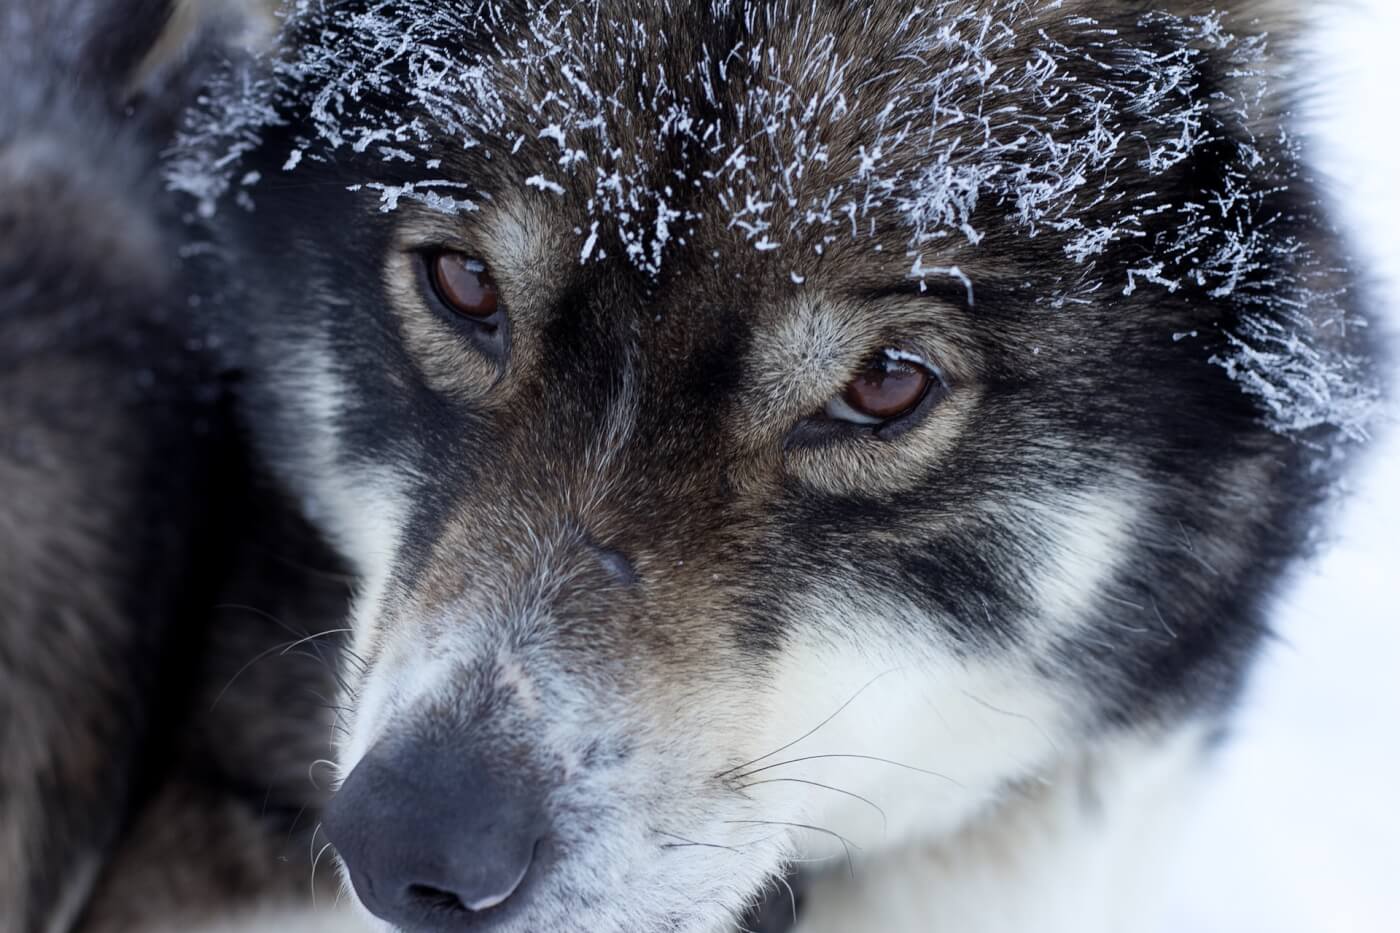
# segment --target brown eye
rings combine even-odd
[[[877,362],[858,375],[846,388],[843,398],[856,411],[871,418],[888,419],[899,415],[914,407],[922,398],[931,380],[928,372],[905,361],[885,359]]]
[[[875,424],[893,419],[914,409],[924,397],[935,378],[929,370],[912,361],[887,354],[873,362],[847,385],[841,396],[829,402],[825,414],[833,419],[863,424]]]
[[[434,289],[441,301],[455,313],[474,319],[484,320],[495,314],[498,306],[498,292],[494,281],[481,261],[457,252],[441,252],[428,257],[429,269]]]

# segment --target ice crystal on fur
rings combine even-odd
[[[718,222],[762,253],[822,254],[839,241],[874,241],[875,228],[894,216],[902,226],[912,277],[956,276],[975,302],[976,282],[939,256],[982,249],[989,217],[1002,218],[1024,238],[1051,238],[1065,255],[1066,275],[1039,303],[1053,310],[1110,288],[1129,296],[1150,287],[1172,294],[1188,284],[1213,298],[1260,310],[1227,338],[1237,352],[1217,359],[1263,405],[1274,428],[1293,433],[1328,424],[1353,437],[1364,433],[1375,393],[1355,377],[1356,362],[1328,348],[1319,326],[1349,327],[1317,262],[1268,212],[1269,185],[1288,186],[1296,147],[1287,137],[1262,145],[1234,142],[1213,127],[1280,134],[1269,117],[1264,38],[1235,36],[1222,17],[1142,13],[1169,45],[1136,45],[1111,24],[1064,13],[1058,0],[943,0],[911,11],[895,26],[891,55],[860,42],[866,32],[886,43],[889,24],[871,28],[872,8],[850,14],[838,33],[807,3],[714,0],[706,16],[733,19],[732,45],[693,50],[689,72],[666,73],[652,52],[669,40],[621,4],[598,0],[526,3],[524,18],[493,3],[465,4],[421,0],[367,5],[349,16],[317,0],[296,0],[287,12],[290,52],[233,67],[192,117],[169,169],[170,185],[195,197],[207,216],[230,188],[240,159],[291,111],[305,111],[282,168],[304,172],[310,163],[368,157],[381,209],[392,210],[406,197],[447,212],[475,209],[477,203],[428,164],[445,140],[503,159],[527,146],[553,154],[554,171],[517,180],[523,189],[546,196],[581,195],[591,216],[580,228],[579,262],[601,262],[615,249],[650,277],[706,222]],[[1207,145],[1232,166],[1227,186],[1186,203],[1141,185],[1171,171]],[[1203,88],[1201,64],[1209,56],[1224,59],[1237,80],[1228,88]],[[678,151],[688,169],[659,178],[651,154]],[[1148,261],[1115,265],[1113,247],[1142,241]],[[861,140],[855,162],[841,165],[837,140]],[[852,98],[866,87],[888,104],[874,111]],[[660,16],[701,16],[687,1]],[[1265,153],[1281,151],[1287,164],[1269,164]],[[1292,270],[1263,282],[1260,269]]]

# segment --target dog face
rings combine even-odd
[[[257,198],[227,224],[224,258],[259,264],[230,340],[252,371],[246,398],[263,452],[360,570],[342,787],[328,821],[356,892],[372,913],[403,929],[706,930],[737,915],[792,856],[848,857],[849,847],[948,832],[1095,735],[1205,715],[1228,699],[1260,630],[1261,598],[1296,545],[1313,489],[1310,448],[1269,428],[1287,417],[1316,444],[1331,434],[1356,357],[1341,323],[1312,204],[1273,120],[1260,39],[1230,34],[1217,18],[1025,2],[693,8],[622,2],[463,9],[411,2],[295,18],[297,40],[245,115],[259,134],[194,129],[190,151],[235,137]],[[1280,334],[1321,363],[1304,380],[1259,358]],[[175,167],[175,184],[204,195],[218,188],[193,157]]]

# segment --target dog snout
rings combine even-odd
[[[323,826],[346,866],[357,894],[369,912],[409,933],[494,930],[529,899],[530,890],[542,870],[549,822],[546,816],[547,787],[525,769],[488,762],[457,744],[418,744],[410,747],[372,750],[353,770],[329,805]]]

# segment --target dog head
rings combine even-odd
[[[1095,735],[1203,715],[1228,701],[1262,626],[1263,598],[1299,542],[1320,474],[1308,465],[1367,399],[1353,381],[1363,362],[1319,220],[1266,81],[1272,63],[1256,24],[1118,3],[799,4],[588,2],[486,6],[406,2],[302,9],[285,53],[193,123],[171,179],[210,206],[231,191],[244,207],[220,214],[221,257],[247,290],[229,304],[229,343],[252,372],[245,394],[262,451],[360,571],[342,787],[328,821],[356,892],[372,913],[405,930],[704,930],[737,915],[795,854],[848,857],[850,846],[951,830]]]

